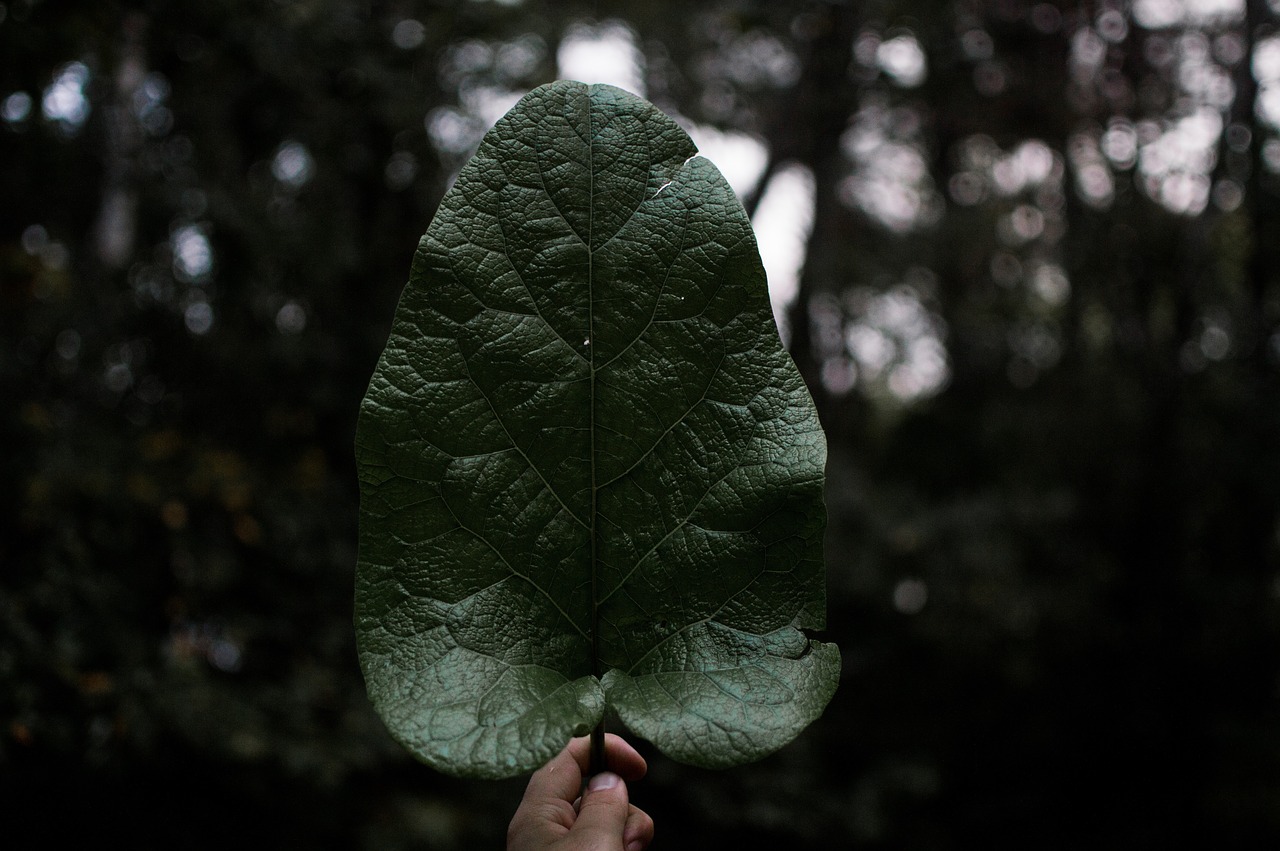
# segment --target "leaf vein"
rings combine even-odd
[[[573,628],[577,632],[585,638],[586,634],[563,609],[553,596],[530,577],[514,568],[502,552],[478,531],[467,526],[449,504],[447,499],[442,498],[442,502],[460,528],[469,533],[493,552],[512,575],[525,581],[546,598]],[[469,596],[481,593],[484,589],[480,589]],[[490,587],[499,583],[493,583]]]
[[[495,420],[503,430],[511,444],[512,448],[519,453],[526,463],[535,473],[539,478],[548,492],[555,498],[566,512],[577,522],[584,527],[589,526],[572,511],[550,484],[525,451],[520,448],[498,413],[496,408],[488,397],[484,390],[474,378],[464,355],[462,360],[467,377],[488,406]]]

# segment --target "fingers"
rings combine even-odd
[[[639,781],[647,771],[647,764],[643,757],[628,743],[620,737],[612,734],[605,734],[605,747],[607,768],[629,782]]]
[[[627,781],[635,781],[641,779],[647,771],[647,764],[643,757],[625,740],[615,734],[605,734],[605,758],[608,770],[620,776]],[[590,769],[590,737],[579,737],[571,740],[566,751],[575,761],[582,776]]]
[[[587,742],[586,738],[572,740],[568,746],[544,766],[533,773],[524,797],[525,801],[554,799],[571,802],[580,794],[589,744],[579,745]],[[579,760],[575,750],[581,750],[584,756]]]
[[[576,847],[607,849],[618,848],[631,810],[625,782],[620,776],[611,772],[603,772],[592,777],[583,795],[579,813],[570,832],[577,842]]]
[[[643,851],[652,841],[654,834],[654,822],[648,814],[631,804],[623,830],[623,844],[625,851]]]
[[[524,797],[526,801],[532,799],[539,800],[556,799],[572,803],[580,795],[583,778],[589,767],[590,755],[589,737],[580,737],[571,740],[567,747],[543,767],[534,772]],[[608,733],[605,737],[605,752],[609,770],[628,781],[640,780],[647,771],[647,763],[635,749],[619,736]]]
[[[539,847],[564,835],[574,823],[576,814],[572,803],[579,793],[582,783],[582,772],[577,759],[571,754],[572,744],[532,775],[508,829],[508,850]]]
[[[642,779],[648,768],[644,758],[620,737],[610,734],[605,736],[605,753],[609,771],[594,775],[584,792],[581,785],[590,760],[590,741],[585,737],[573,739],[563,751],[533,774],[509,828],[509,849],[538,847],[572,833],[575,838],[582,834],[582,848],[622,848],[626,851],[641,851],[653,838],[653,822],[644,812],[629,804],[625,781]],[[573,803],[581,794],[580,806]]]

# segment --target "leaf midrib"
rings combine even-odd
[[[590,670],[597,679],[602,678],[600,644],[600,581],[598,565],[598,498],[596,448],[596,382],[594,316],[594,254],[593,237],[594,215],[594,135],[590,86],[586,86],[582,92],[586,105],[588,172],[588,220],[586,246],[587,251],[588,321],[587,345],[589,378],[589,426],[590,510],[590,552],[591,606],[589,631],[591,648]]]

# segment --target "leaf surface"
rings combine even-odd
[[[362,502],[355,622],[361,662],[372,701],[394,735],[421,759],[450,774],[498,778],[535,769],[610,712],[673,758],[705,766],[725,766],[759,758],[788,742],[823,710],[838,681],[839,651],[804,634],[825,624],[822,560],[824,440],[809,393],[778,339],[751,225],[728,184],[673,121],[645,101],[613,87],[560,82],[531,91],[488,134],[447,194],[419,247],[389,337],[362,406],[356,438]]]

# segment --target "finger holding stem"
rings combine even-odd
[[[533,774],[520,805],[513,818],[508,832],[508,851],[531,851],[535,849],[558,848],[561,841],[569,842],[571,833],[580,837],[563,848],[620,848],[624,851],[638,851],[648,845],[653,835],[653,819],[630,803],[625,784],[641,779],[648,768],[643,757],[619,736],[602,735],[605,758],[610,771],[598,773],[594,782],[583,784],[592,760],[590,737],[574,738],[562,752]],[[597,834],[610,834],[614,838],[605,844],[590,839]]]

